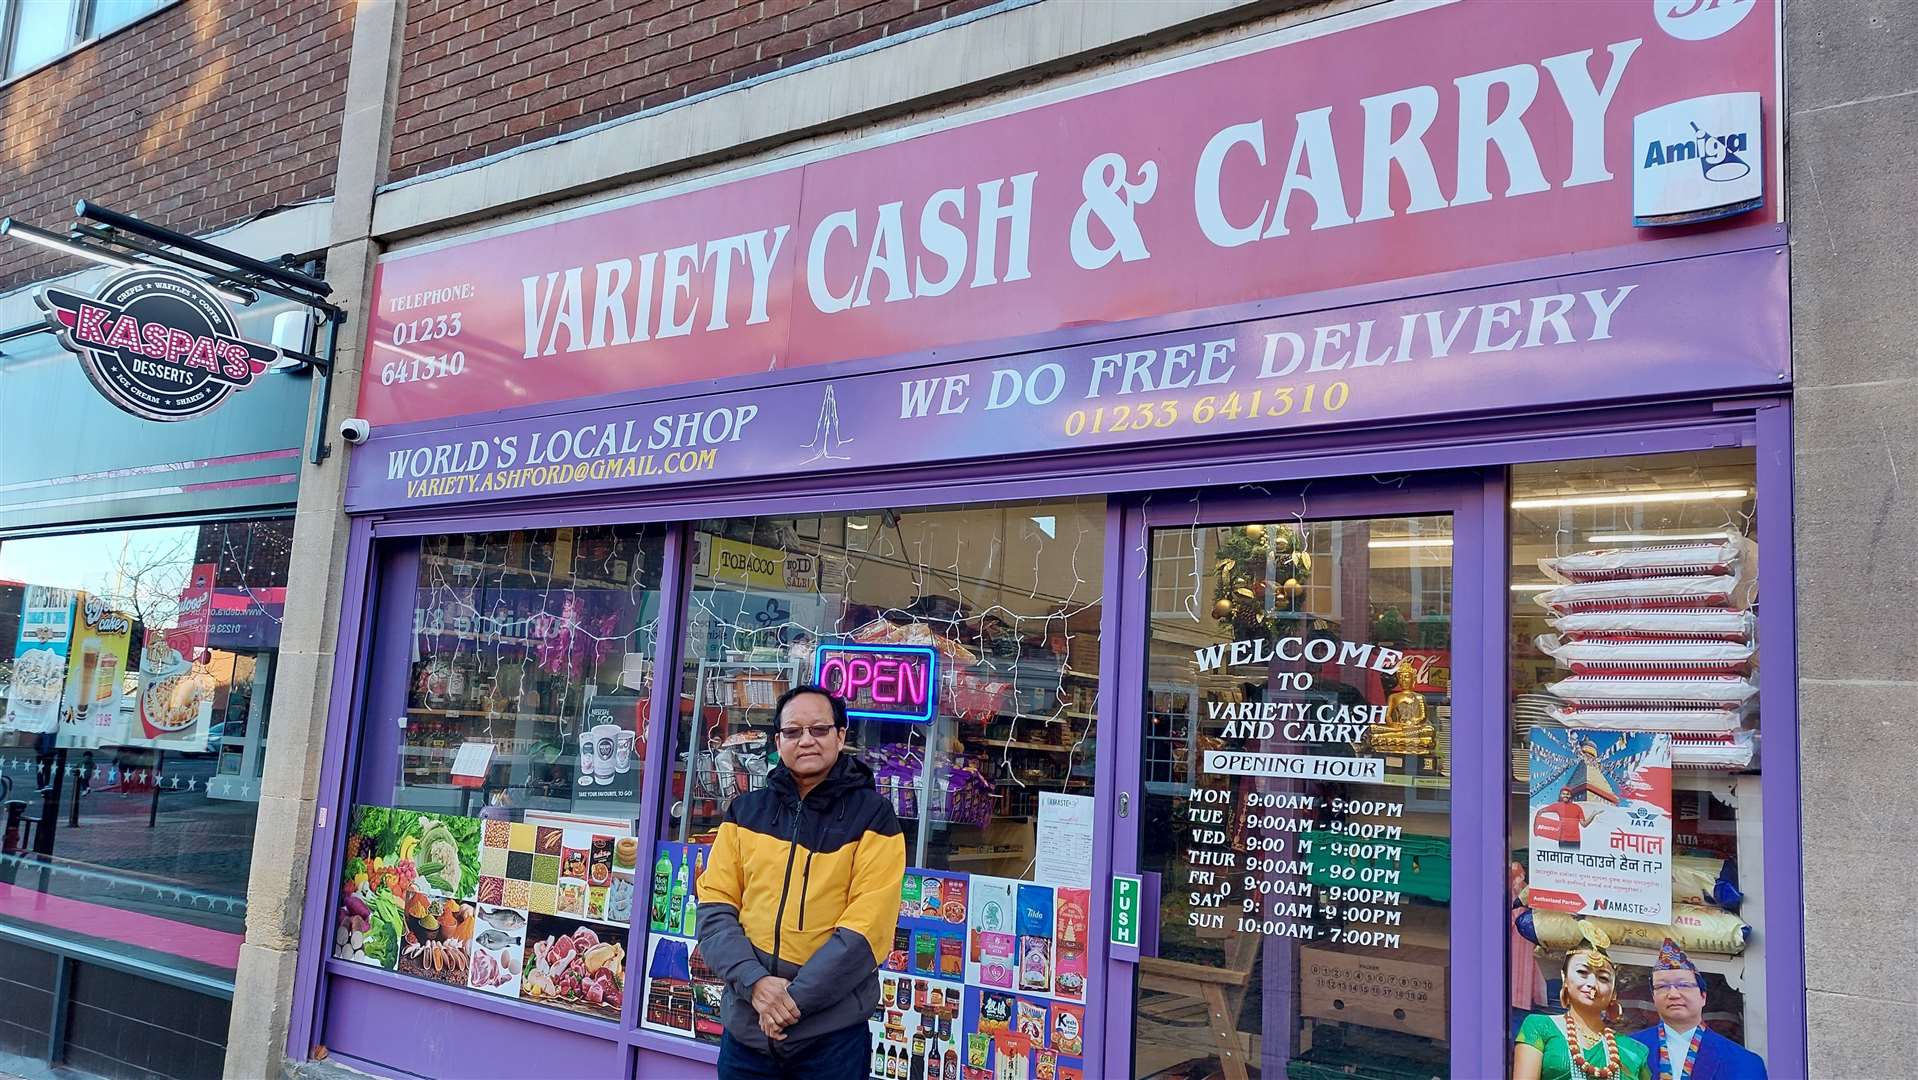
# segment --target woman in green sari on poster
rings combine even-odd
[[[1558,1016],[1532,1014],[1520,1026],[1514,1050],[1512,1080],[1649,1080],[1646,1046],[1630,1038],[1620,1039],[1608,1024],[1618,1019],[1616,969],[1606,951],[1611,943],[1604,931],[1583,920],[1579,925],[1585,944],[1569,951],[1565,959],[1560,1000],[1568,1011]]]

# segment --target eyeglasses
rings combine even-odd
[[[803,727],[793,728],[779,728],[777,734],[782,741],[796,743],[802,740],[805,736],[810,735],[813,739],[822,741],[829,737],[838,727],[832,724],[820,724]]]
[[[1652,987],[1652,993],[1666,993],[1691,991],[1700,989],[1699,984],[1694,981],[1688,980],[1680,982],[1653,982]]]

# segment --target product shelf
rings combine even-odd
[[[1064,754],[1070,754],[1075,752],[1075,747],[1069,744],[1061,745],[1016,741],[990,741],[989,745],[991,749],[1009,748],[1007,749],[1037,751]]]
[[[603,589],[628,589],[629,585],[607,580],[578,576],[568,572],[551,571],[478,562],[446,556],[424,555],[420,558],[423,563],[453,567],[472,567],[476,574],[475,584],[493,574],[523,576],[554,582],[565,582],[573,586]]]
[[[489,714],[482,710],[433,708],[420,706],[409,706],[405,711],[410,715],[418,715],[457,719],[528,720],[543,722],[562,722],[569,718],[555,714],[515,712]]]

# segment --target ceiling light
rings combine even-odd
[[[1739,487],[1647,491],[1592,495],[1576,495],[1515,499],[1509,505],[1514,509],[1528,509],[1657,503],[1670,503],[1743,499],[1750,494],[1750,489]]]
[[[250,295],[243,295],[199,276],[187,274],[173,267],[131,260],[78,243],[54,233],[21,223],[10,218],[0,218],[0,236],[21,239],[48,249],[100,263],[118,269],[152,268],[165,270],[188,277],[205,285],[223,298],[240,305],[249,305],[257,298]]]
[[[8,219],[0,219],[0,235],[22,240],[65,254],[76,256],[121,269],[131,269],[136,265],[133,261],[73,243],[55,234]]]
[[[1368,547],[1374,549],[1433,547],[1452,547],[1454,542],[1452,537],[1436,536],[1432,537],[1397,537],[1373,539],[1368,542]]]
[[[1701,541],[1714,540],[1721,541],[1731,539],[1731,535],[1723,531],[1716,532],[1675,533],[1597,533],[1588,535],[1587,542],[1610,543]]]
[[[1514,592],[1540,592],[1558,588],[1557,583],[1534,583],[1512,584],[1509,589]]]
[[[847,518],[846,523],[847,527],[854,530],[863,531],[870,528],[869,523],[862,519],[854,518]]]

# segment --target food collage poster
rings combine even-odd
[[[637,842],[615,830],[481,819],[357,805],[348,838],[335,936],[335,957],[412,976],[616,1020],[624,1000],[626,925],[614,915],[630,911]]]
[[[123,681],[130,648],[133,619],[129,614],[109,607],[100,597],[81,593],[76,597],[74,630],[70,644],[62,713],[57,744],[64,748],[87,749],[125,743],[128,735],[120,707],[124,691]]]
[[[1530,895],[1533,908],[1658,924],[1671,920],[1673,796],[1670,735],[1652,733],[1592,731],[1537,727],[1530,731]]]
[[[641,881],[649,888],[644,908],[648,927],[647,952],[642,970],[644,981],[641,1022],[643,1027],[717,1043],[721,1030],[720,1005],[724,987],[720,979],[703,963],[695,947],[698,921],[697,883],[711,854],[709,844],[657,843],[653,859]]]
[[[37,734],[56,731],[66,682],[75,597],[72,591],[30,584],[25,590],[12,661],[6,711],[0,718],[0,729]]]
[[[968,875],[916,869],[908,869],[902,884],[899,917],[892,944],[880,970],[880,1000],[870,1019],[873,1048],[873,1076],[943,1078],[948,1064],[957,1080],[963,1052],[963,1007],[964,950],[969,889]]]
[[[966,988],[961,1080],[1084,1080],[1091,899],[1089,888],[1063,888],[1002,878],[974,877],[968,882]]]

